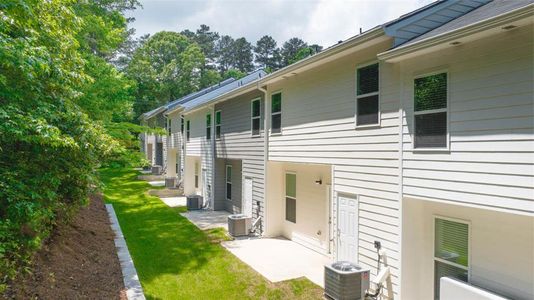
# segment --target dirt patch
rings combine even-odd
[[[114,243],[114,235],[110,227],[109,219],[101,195],[96,195],[90,198],[90,204],[81,210],[71,224],[57,226],[53,235],[36,255],[32,267],[32,273],[20,278],[9,287],[5,296],[10,299],[126,299],[121,270]]]

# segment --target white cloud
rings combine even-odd
[[[280,44],[292,37],[299,37],[309,43],[316,43],[326,47],[357,34],[360,26],[364,31],[400,16],[431,2],[431,0],[278,0],[181,0],[174,1],[167,0],[142,0],[143,9],[139,9],[130,14],[137,19],[132,25],[137,31],[138,36],[163,30],[180,31],[184,29],[196,30],[200,24],[208,24],[212,30],[237,38],[243,36],[254,44],[262,35],[272,35]]]

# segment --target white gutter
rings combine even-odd
[[[479,33],[491,28],[506,25],[512,22],[527,18],[531,18],[534,11],[534,3],[511,11],[506,13],[465,26],[452,31],[448,31],[435,36],[423,39],[415,43],[400,47],[378,54],[378,58],[387,62],[400,60],[404,56],[411,54],[418,51],[442,44],[450,42]]]

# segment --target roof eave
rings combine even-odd
[[[512,11],[462,27],[452,31],[447,32],[419,41],[415,43],[400,47],[378,54],[378,59],[388,62],[396,62],[415,54],[416,52],[457,40],[467,36],[471,36],[489,29],[497,27],[526,18],[532,18],[532,14],[534,11],[534,4],[531,4]]]

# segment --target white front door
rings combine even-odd
[[[253,205],[252,206],[253,190],[253,179],[249,177],[245,177],[243,182],[243,186],[242,207],[242,213],[248,215],[246,216],[252,217]]]
[[[338,216],[337,241],[338,239],[337,248],[337,260],[342,260],[357,263],[358,227],[357,229],[358,219],[358,205],[356,196],[342,195],[338,195]]]

